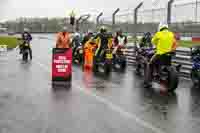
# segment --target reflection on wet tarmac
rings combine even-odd
[[[200,121],[200,89],[195,87],[194,87],[192,88],[191,89],[190,105],[190,112],[192,116],[192,118],[199,119],[199,123]]]
[[[85,86],[87,89],[91,89],[92,88],[91,83],[92,85],[93,74],[92,69],[84,69],[83,72],[83,82]]]

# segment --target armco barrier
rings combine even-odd
[[[190,53],[190,49],[188,48],[178,48],[176,52],[176,55],[174,59],[173,57],[173,63],[177,64],[181,64],[182,65],[181,70],[180,76],[181,76],[185,78],[190,78],[190,74],[192,66],[191,58]],[[136,60],[134,48],[133,46],[129,46],[129,48],[128,46],[125,53],[127,57],[128,64],[132,66],[135,66],[136,62],[135,64]]]

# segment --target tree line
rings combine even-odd
[[[68,18],[21,18],[14,20],[5,22],[4,25],[4,27],[8,29],[8,31],[13,32],[23,32],[24,28],[28,28],[31,32],[40,33],[40,32],[49,33],[53,33],[61,31],[64,26],[68,27],[72,27],[70,24],[70,19]],[[79,23],[79,28],[76,28],[76,24],[74,27],[74,30],[79,29],[80,32],[86,32],[90,29],[93,29],[95,26],[96,25],[92,22],[87,21],[83,23]]]

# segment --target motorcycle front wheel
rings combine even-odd
[[[151,88],[152,86],[152,75],[151,68],[150,64],[146,63],[148,64],[145,64],[144,71],[144,87],[147,88]]]
[[[104,68],[104,73],[105,75],[109,75],[111,71],[111,64],[109,64],[105,63]]]

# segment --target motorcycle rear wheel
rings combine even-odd
[[[168,91],[170,92],[174,92],[178,86],[179,82],[178,73],[175,67],[171,66],[169,69],[168,74]]]
[[[196,70],[192,70],[191,73],[191,78],[194,86],[196,87],[200,87],[200,77],[198,77],[198,72]]]

